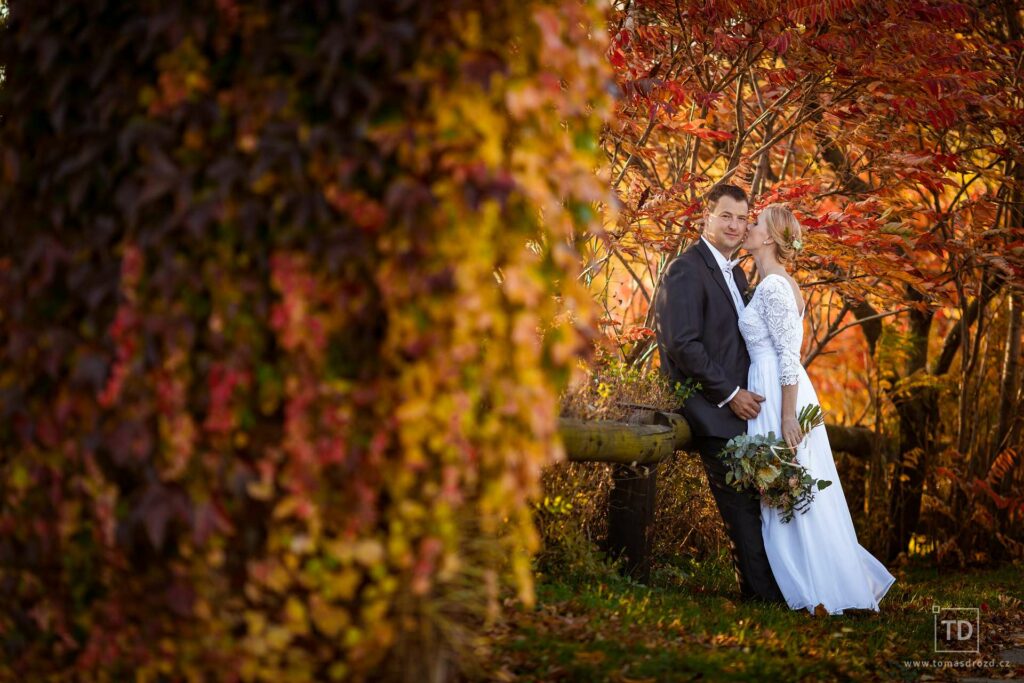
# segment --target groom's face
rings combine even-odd
[[[705,233],[709,240],[722,250],[731,252],[737,249],[744,241],[747,232],[748,206],[746,201],[738,200],[728,196],[723,196],[709,209],[706,218]]]

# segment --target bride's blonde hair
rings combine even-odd
[[[801,227],[794,214],[785,204],[775,203],[763,208],[761,212],[765,217],[765,221],[769,235],[775,243],[777,257],[782,262],[790,262],[794,260],[797,253],[802,247],[801,236]]]

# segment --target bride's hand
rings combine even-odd
[[[785,441],[789,447],[795,451],[801,442],[804,436],[798,421],[795,417],[788,417],[782,420],[782,434]]]

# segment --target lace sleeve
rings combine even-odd
[[[800,349],[802,337],[802,322],[798,315],[797,307],[790,284],[783,277],[771,277],[762,281],[757,289],[760,295],[756,299],[757,310],[766,325],[770,339],[779,357],[780,385],[790,385],[798,383],[801,365],[800,356]]]

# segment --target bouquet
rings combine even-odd
[[[749,491],[772,507],[779,508],[783,522],[790,522],[796,512],[805,513],[813,500],[815,491],[824,489],[833,482],[826,480],[815,480],[804,467],[792,460],[793,453],[784,440],[770,432],[766,435],[740,435],[732,438],[718,455],[725,463],[728,469],[725,476],[726,483],[741,491]],[[824,424],[824,414],[818,405],[807,405],[798,412],[798,421],[804,434]]]

